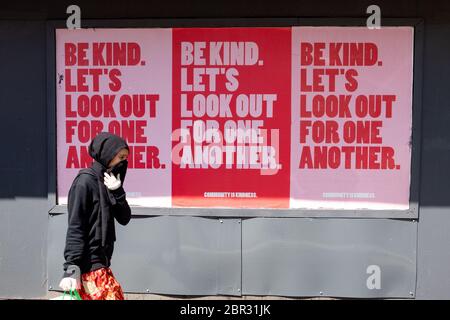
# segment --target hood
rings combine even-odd
[[[125,148],[129,150],[129,148],[125,140],[118,136],[107,132],[102,132],[94,138],[91,142],[89,146],[89,153],[91,157],[102,165],[106,170],[110,162],[117,154],[121,149]]]

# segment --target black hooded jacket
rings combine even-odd
[[[68,194],[68,225],[64,255],[66,261],[64,267],[65,272],[71,264],[80,267],[81,274],[105,267],[109,267],[114,248],[115,234],[114,220],[123,225],[127,225],[131,218],[131,211],[126,199],[126,195],[123,187],[127,166],[127,160],[122,161],[111,169],[107,167],[109,163],[121,149],[129,147],[122,138],[106,132],[102,132],[94,138],[89,147],[89,153],[94,160],[90,168],[80,170],[73,182]],[[103,181],[104,172],[112,172],[116,177],[120,172],[121,187],[112,191],[107,189]],[[64,277],[71,275],[65,273]]]

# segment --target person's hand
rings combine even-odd
[[[76,289],[80,289],[81,287],[80,283],[76,279],[69,277],[65,277],[67,278],[63,278],[59,284],[59,287],[65,291],[75,290]]]
[[[120,172],[117,176],[117,179],[112,172],[109,176],[109,174],[105,172],[104,175],[104,183],[109,190],[114,190],[118,189],[121,185],[120,176]]]

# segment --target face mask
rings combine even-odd
[[[113,167],[107,170],[107,172],[112,173],[113,173],[116,178],[120,173],[120,179],[122,182],[122,186],[125,179],[125,177],[128,165],[128,161],[127,160],[123,160],[117,164]]]

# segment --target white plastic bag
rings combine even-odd
[[[70,290],[68,295],[66,291],[64,291],[63,295],[59,296],[55,298],[50,299],[53,300],[82,300],[77,290]]]

